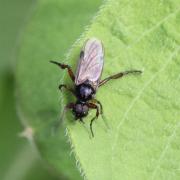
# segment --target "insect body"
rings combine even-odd
[[[75,97],[76,95],[77,101],[74,103],[70,103],[65,106],[64,112],[69,109],[71,109],[74,115],[76,120],[81,120],[79,121],[83,122],[83,118],[88,115],[89,108],[90,109],[95,109],[96,111],[96,116],[92,119],[90,125],[90,129],[93,137],[94,135],[92,128],[92,124],[94,120],[98,118],[99,114],[103,115],[103,109],[101,103],[95,97],[98,88],[108,82],[109,80],[123,77],[125,75],[132,73],[141,73],[141,71],[137,70],[133,70],[122,72],[116,74],[106,78],[102,81],[100,80],[103,68],[104,58],[104,50],[101,41],[95,38],[90,38],[92,39],[87,40],[83,48],[80,53],[80,57],[75,76],[70,66],[65,64],[59,63],[55,61],[49,61],[57,65],[62,69],[67,69],[70,77],[74,83],[74,88],[70,88],[64,84],[61,84],[59,87],[60,91],[63,87],[64,88],[71,92]]]

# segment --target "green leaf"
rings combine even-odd
[[[133,1],[119,0],[109,0],[101,10],[80,41],[76,43],[68,58],[68,63],[75,69],[79,55],[80,50],[85,40],[91,37],[96,37],[102,40],[105,50],[105,63],[102,78],[106,77],[117,72],[134,69],[143,70],[142,76],[128,76],[119,80],[115,80],[100,88],[97,93],[97,98],[103,104],[105,117],[110,128],[108,131],[101,117],[93,124],[93,128],[95,135],[93,139],[89,137],[89,125],[91,118],[96,114],[90,110],[90,115],[84,119],[85,123],[85,128],[81,123],[75,122],[73,116],[69,112],[66,121],[66,125],[76,158],[87,179],[119,180],[150,179],[180,179],[180,135],[179,131],[180,125],[179,117],[180,101],[178,97],[180,88],[179,77],[179,28],[180,13],[178,0],[164,1],[149,1],[137,0]],[[21,106],[27,118],[36,131],[35,138],[43,154],[55,167],[60,169],[58,161],[60,155],[57,152],[57,147],[61,147],[60,139],[62,135],[50,135],[50,129],[52,129],[52,122],[58,113],[58,108],[55,104],[58,96],[55,90],[58,80],[59,70],[47,65],[46,61],[38,60],[45,57],[50,59],[57,58],[58,54],[53,55],[52,50],[46,48],[48,41],[44,42],[45,36],[41,28],[41,38],[38,43],[41,53],[37,52],[37,46],[32,34],[24,43],[28,48],[24,46],[21,52],[20,61],[18,68],[18,78],[19,100]],[[65,102],[61,101],[63,105],[74,100],[72,96],[65,93]],[[67,75],[63,83],[72,84]],[[33,68],[29,69],[31,62],[33,62]],[[55,38],[52,33],[51,39]],[[21,61],[26,58],[30,60]],[[53,30],[49,28],[49,33]]]
[[[76,153],[88,179],[111,179],[115,180],[124,179],[179,179],[180,177],[180,135],[179,131],[180,125],[179,117],[180,101],[178,97],[180,88],[179,77],[179,31],[179,20],[180,14],[177,0],[167,2],[157,1],[146,1],[140,0],[132,1],[120,0],[122,1],[110,0],[99,14],[84,36],[71,53],[69,60],[74,68],[76,65],[80,50],[84,42],[87,38],[94,37],[101,39],[104,44],[105,52],[105,64],[102,79],[117,72],[134,69],[143,70],[142,76],[132,76],[125,77],[119,80],[113,80],[99,89],[96,97],[103,104],[105,116],[110,127],[109,132],[100,117],[93,125],[95,138],[90,139],[88,133],[80,123],[73,123],[73,118],[71,117],[67,124],[69,135],[74,146],[75,153]],[[94,113],[84,120],[88,128],[91,119]],[[66,96],[66,102],[72,101],[72,97]],[[69,81],[67,76],[66,80]]]

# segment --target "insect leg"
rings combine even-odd
[[[95,99],[97,104],[99,104],[100,108],[100,114],[103,115],[103,107],[101,103],[101,102],[96,99]]]
[[[104,122],[105,125],[109,130],[110,128],[107,121],[106,117],[104,115],[103,111],[103,107],[100,101],[96,99],[92,99],[91,102],[92,102],[99,105],[100,109],[100,113]]]
[[[57,65],[62,69],[67,69],[68,71],[68,73],[72,81],[74,82],[75,78],[74,74],[70,66],[65,64],[60,63],[55,61],[51,61],[49,62],[53,63]]]
[[[84,122],[82,118],[80,118],[79,121],[84,124]]]
[[[73,109],[75,105],[74,103],[70,103],[66,105],[63,110],[60,120],[55,123],[55,129],[59,129],[58,128],[60,125],[60,123],[61,125],[64,119],[65,114],[67,111],[68,110]]]
[[[90,123],[90,128],[92,136],[93,138],[94,136],[93,129],[92,128],[92,124],[94,120],[98,118],[99,114],[99,108],[96,104],[90,103],[87,104],[89,108],[94,109],[96,109],[96,116],[93,118],[92,119]]]
[[[97,104],[100,106],[100,114],[103,115],[103,107],[100,101],[96,99],[93,99],[89,101],[90,103]]]
[[[72,93],[74,96],[75,94],[75,93],[73,89],[68,87],[68,86],[64,84],[60,84],[59,86],[59,90],[62,91],[62,88],[64,88],[68,91]]]
[[[99,87],[103,85],[112,79],[117,79],[129,74],[139,74],[143,72],[139,70],[131,70],[129,71],[121,72],[117,74],[110,76],[101,81],[100,80]]]

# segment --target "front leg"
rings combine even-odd
[[[68,110],[72,110],[74,108],[75,104],[74,103],[70,103],[66,105],[63,110],[62,114],[60,118],[60,120],[58,120],[55,124],[55,129],[56,131],[59,127],[61,123],[62,125],[64,118],[65,114]]]
[[[89,103],[98,104],[100,107],[100,113],[103,117],[103,107],[100,101],[96,99],[93,99],[89,101]]]
[[[55,61],[49,61],[52,63],[57,65],[62,69],[67,69],[68,71],[68,73],[70,77],[73,82],[75,81],[75,77],[73,72],[70,66],[65,64],[60,63]]]
[[[110,129],[109,125],[108,125],[106,117],[104,116],[103,107],[100,101],[96,99],[91,99],[93,100],[88,101],[94,104],[98,104],[100,108],[100,113],[102,117],[104,123],[107,128]]]
[[[99,115],[99,107],[95,104],[91,103],[87,103],[88,107],[92,109],[96,109],[96,116],[93,118],[92,119],[90,123],[90,128],[92,136],[93,137],[94,137],[93,128],[92,130],[92,125],[95,119],[97,119]]]

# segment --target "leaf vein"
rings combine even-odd
[[[117,127],[113,143],[112,144],[112,153],[111,162],[115,161],[114,160],[114,151],[116,147],[118,138],[119,136],[119,130],[120,128],[124,123],[128,116],[128,114],[130,111],[134,106],[137,101],[138,101],[145,90],[150,84],[158,75],[161,72],[166,68],[173,58],[178,52],[180,48],[180,46],[178,46],[178,47],[170,56],[169,60],[167,60],[167,61],[158,72],[153,75],[150,79],[142,88],[137,95],[131,102],[128,108],[125,112],[123,116],[122,121],[120,121],[120,122],[117,126]]]
[[[132,47],[134,45],[141,41],[141,39],[142,39],[152,32],[154,30],[159,27],[159,26],[165,22],[170,18],[175,15],[179,12],[180,8],[179,8],[173,12],[169,14],[156,24],[149,29],[143,32],[134,42],[135,43],[130,44],[132,45],[127,46],[128,49]]]
[[[159,169],[161,163],[170,145],[173,139],[176,134],[176,132],[180,125],[180,122],[179,122],[174,126],[173,131],[169,138],[168,137],[167,142],[165,147],[160,155],[160,156],[157,162],[157,165],[156,165],[152,174],[151,180],[153,180],[154,179],[158,169]]]

